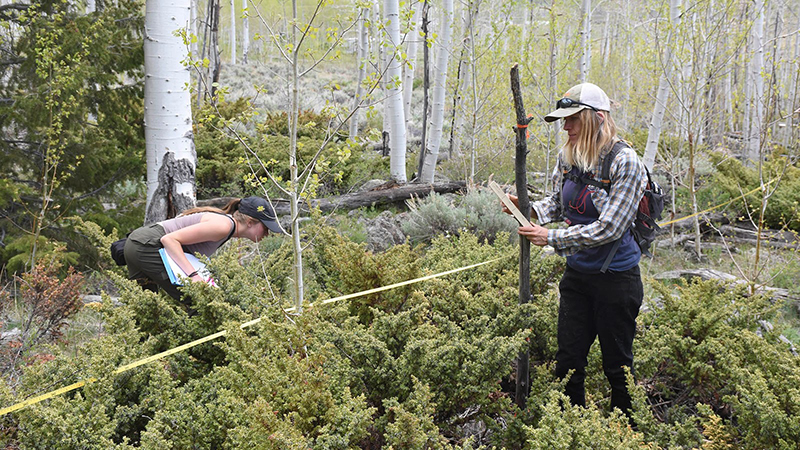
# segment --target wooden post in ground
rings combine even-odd
[[[526,159],[527,155],[527,125],[531,119],[526,116],[521,93],[518,67],[515,63],[510,72],[511,84],[517,123],[515,128],[516,136],[515,169],[515,181],[518,199],[519,209],[526,219],[530,220],[530,205],[527,190]],[[519,304],[530,302],[530,242],[524,237],[520,235],[519,272]],[[529,389],[529,353],[527,350],[520,353],[517,359],[517,370],[515,403],[521,408],[525,408]]]

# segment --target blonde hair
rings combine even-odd
[[[581,125],[581,131],[576,143],[572,144],[568,141],[563,148],[563,155],[566,163],[577,167],[583,171],[589,171],[596,164],[603,149],[612,145],[618,140],[616,125],[608,111],[603,111],[605,119],[603,121],[598,114],[590,109],[585,109],[576,113]]]

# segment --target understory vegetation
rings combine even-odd
[[[210,262],[220,287],[193,285],[188,289],[194,312],[164,296],[149,293],[111,271],[120,295],[113,303],[107,294],[99,305],[60,313],[75,325],[88,318],[100,324],[98,334],[69,341],[50,339],[53,344],[22,355],[16,365],[5,367],[0,403],[6,405],[94,376],[99,381],[4,416],[0,425],[2,445],[13,448],[433,448],[668,448],[795,448],[800,442],[800,361],[779,337],[781,327],[766,331],[759,323],[778,320],[782,305],[714,282],[663,284],[651,280],[634,347],[637,362],[634,389],[636,429],[618,412],[608,413],[609,389],[602,373],[599,347],[594,345],[589,360],[586,409],[564,406],[563,385],[552,375],[556,346],[557,284],[564,259],[532,252],[532,302],[518,305],[517,250],[505,232],[483,241],[470,232],[433,239],[428,246],[400,245],[375,255],[331,228],[311,227],[306,231],[315,238],[307,254],[309,299],[314,299],[299,316],[287,312],[290,245],[272,239],[255,249],[231,243]],[[324,299],[383,286],[485,261],[490,263],[466,271],[344,301],[322,304]],[[524,349],[531,354],[531,390],[526,409],[513,404],[515,358]],[[222,330],[227,336],[116,375],[114,368]],[[31,280],[18,309],[48,296],[55,301],[56,284]],[[258,317],[263,320],[243,330],[238,325]]]

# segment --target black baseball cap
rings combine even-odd
[[[277,221],[277,217],[272,207],[266,199],[256,196],[251,196],[242,199],[239,205],[239,211],[244,214],[259,220],[271,231],[280,234],[284,234],[283,230]]]

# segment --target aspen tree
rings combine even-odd
[[[434,173],[440,149],[444,122],[444,112],[446,89],[447,69],[451,47],[450,41],[453,7],[453,0],[444,0],[442,4],[441,31],[437,42],[438,48],[435,66],[431,124],[431,130],[426,149],[425,159],[420,176],[420,181],[424,183],[433,183]]]
[[[407,179],[405,166],[406,162],[406,128],[401,87],[401,63],[398,53],[401,41],[400,34],[399,0],[385,0],[384,4],[386,20],[386,29],[388,41],[386,50],[387,60],[386,80],[387,84],[385,103],[385,113],[388,118],[390,149],[390,171],[392,179],[398,183],[406,183]]]
[[[247,0],[242,0],[242,9],[243,13],[242,20],[242,62],[247,65],[248,62],[250,41],[249,20],[249,8]]]
[[[354,111],[350,119],[349,136],[352,140],[357,137],[361,112],[359,106],[363,100],[365,90],[363,84],[366,74],[368,64],[369,48],[369,28],[367,24],[369,12],[369,8],[360,6],[357,20],[356,59],[358,65],[356,89],[353,106]]]
[[[407,40],[406,62],[403,66],[404,75],[403,76],[403,95],[404,115],[406,119],[406,124],[410,123],[414,75],[417,67],[416,61],[420,39],[420,21],[422,10],[422,4],[419,2],[413,6],[413,14],[411,23],[407,33],[406,42]]]
[[[748,82],[751,94],[751,101],[745,105],[749,112],[749,129],[745,130],[746,136],[746,162],[751,165],[759,161],[762,146],[761,135],[764,118],[764,80],[762,75],[764,68],[764,24],[765,6],[763,0],[756,0],[754,4],[752,28],[748,54],[752,55],[748,67]]]
[[[589,81],[588,79],[591,63],[591,21],[592,9],[591,0],[583,0],[582,5],[582,30],[580,34],[581,40],[581,55],[578,64],[581,84],[582,83]]]
[[[196,161],[192,133],[191,97],[188,88],[190,81],[189,67],[184,64],[188,57],[188,48],[176,31],[186,30],[191,18],[191,0],[184,0],[168,3],[155,0],[147,0],[146,5],[144,39],[145,71],[144,119],[145,131],[147,172],[147,187],[145,223],[149,224],[171,217],[195,205],[195,173]]]
[[[672,57],[673,51],[672,47],[673,43],[675,30],[680,26],[681,0],[670,0],[670,19],[667,28],[668,29],[665,44],[664,56],[661,60],[661,66],[662,72],[660,78],[652,115],[648,128],[648,137],[643,159],[644,163],[649,170],[652,170],[657,152],[669,95],[670,85],[670,75],[672,71]]]
[[[230,59],[230,64],[236,64],[236,55],[237,51],[236,38],[236,23],[235,4],[235,0],[230,0],[230,27],[229,31]]]

